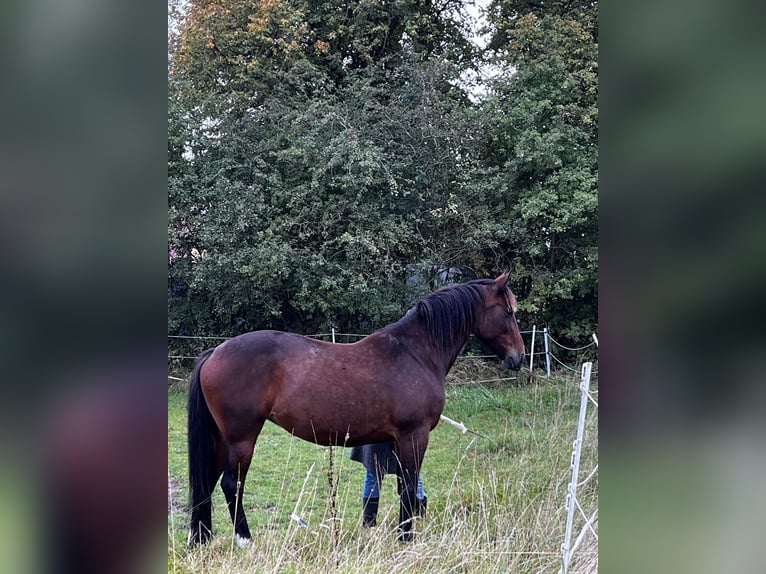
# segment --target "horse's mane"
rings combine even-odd
[[[479,279],[467,283],[448,286],[431,293],[418,302],[416,308],[416,314],[426,327],[430,341],[441,353],[448,353],[464,340],[476,328],[476,311],[479,306],[484,304],[485,300],[483,286],[494,283],[492,279]]]

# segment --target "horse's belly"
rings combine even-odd
[[[336,397],[318,394],[306,393],[291,398],[285,397],[276,401],[269,420],[302,439],[322,445],[337,445],[354,446],[374,442],[393,439],[393,429],[389,417],[385,415],[387,411],[379,401],[377,405],[355,399]]]

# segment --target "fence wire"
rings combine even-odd
[[[597,345],[595,339],[588,344],[578,347],[569,347],[560,343],[546,330],[535,330],[520,331],[524,336],[534,332],[541,333],[547,341],[566,351],[573,352],[583,351]],[[534,364],[534,358],[541,356],[546,356],[565,369],[571,372],[579,373],[580,369],[568,365],[563,361],[549,348],[545,351],[535,351],[530,354],[530,364]],[[360,339],[366,337],[366,334],[329,332],[304,335],[307,337],[322,340],[330,340],[334,337],[348,340],[350,338]],[[223,341],[233,338],[230,336],[206,336],[184,335],[169,335],[168,339],[188,341]],[[168,356],[168,360],[183,361],[193,361],[199,355],[173,354]],[[493,359],[494,355],[460,354],[456,360],[475,359]],[[549,366],[547,371],[550,376]]]

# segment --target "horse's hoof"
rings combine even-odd
[[[236,534],[236,542],[238,547],[243,548],[249,545],[251,541],[251,538],[246,538],[242,537],[238,534]]]
[[[401,532],[398,539],[401,542],[408,542],[412,541],[414,537],[414,533],[411,531],[407,531],[409,532]]]

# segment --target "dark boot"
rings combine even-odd
[[[416,515],[421,518],[425,518],[427,510],[427,496],[422,499],[418,499],[417,510]]]
[[[376,519],[378,511],[379,498],[368,498],[363,500],[363,526],[368,528],[376,526]]]

